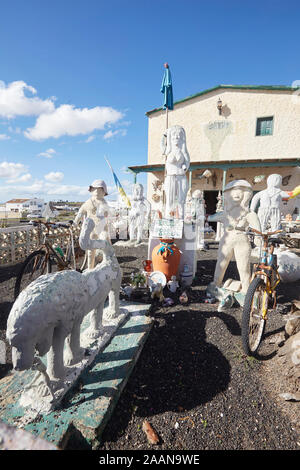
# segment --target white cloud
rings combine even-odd
[[[0,140],[9,140],[11,137],[5,134],[0,134]]]
[[[125,136],[127,134],[127,130],[125,129],[119,129],[121,130],[116,130],[114,131],[110,130],[105,133],[103,137],[104,140],[109,140],[118,135]]]
[[[18,177],[12,178],[11,178],[7,181],[9,184],[14,183],[21,183],[28,182],[32,177],[30,173],[26,173],[23,175]]]
[[[0,83],[0,116],[10,119],[14,118],[17,116],[37,116],[43,113],[53,112],[54,108],[53,100],[49,99],[43,100],[35,96],[26,96],[25,91],[31,95],[36,95],[36,91],[33,87],[28,85],[23,81],[14,81],[7,85],[3,82]]]
[[[7,162],[4,162],[0,163],[0,178],[9,179],[13,179],[18,178],[24,173],[28,170],[26,168],[23,164],[17,163]]]
[[[47,149],[45,152],[42,152],[36,156],[48,158],[53,158],[53,157],[57,152],[52,148]]]
[[[44,177],[46,180],[51,182],[54,183],[62,181],[64,177],[64,174],[61,172],[51,172],[47,174]]]
[[[74,136],[81,134],[88,134],[97,129],[102,131],[105,127],[105,126],[116,122],[123,117],[122,113],[110,107],[99,107],[99,106],[92,108],[76,108],[72,105],[64,104],[55,109],[53,112],[46,114],[41,114],[37,119],[34,128],[29,128],[23,133],[27,138],[33,140],[43,140],[51,137],[58,138],[64,135]]]
[[[89,143],[93,141],[96,137],[95,135],[91,135],[83,142],[88,143]]]

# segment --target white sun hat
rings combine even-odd
[[[105,184],[104,180],[95,180],[90,186],[90,188],[100,188],[102,187],[104,189],[105,193],[105,195],[108,195],[106,183]]]
[[[235,180],[230,182],[225,186],[224,191],[230,190],[231,189],[235,187],[244,187],[252,190],[252,186],[251,185],[248,181],[244,180],[240,179],[242,180]]]

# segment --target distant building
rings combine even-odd
[[[15,213],[24,212],[37,213],[41,213],[44,207],[44,200],[42,199],[37,198],[33,198],[31,199],[12,199],[6,202],[5,205],[5,210],[8,212],[17,212]]]
[[[185,129],[188,149],[191,162],[187,177],[191,190],[200,189],[204,191],[207,213],[211,214],[215,212],[219,190],[223,191],[226,184],[235,179],[246,179],[252,186],[254,192],[265,189],[267,177],[274,172],[283,176],[283,189],[289,191],[300,183],[300,102],[299,89],[286,86],[219,85],[181,100],[174,103],[174,109],[168,112],[168,127],[179,125]],[[160,149],[160,144],[167,125],[166,111],[161,108],[156,108],[146,113],[148,120],[148,164],[128,167],[136,176],[142,172],[148,174],[147,197],[151,203],[159,196],[158,186],[164,179],[164,157]],[[285,211],[293,211],[300,202],[299,197],[288,202],[289,207],[285,207]],[[208,169],[209,178],[200,176]]]

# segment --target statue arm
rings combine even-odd
[[[261,231],[261,226],[260,221],[257,214],[254,212],[252,212],[250,211],[247,217],[247,222],[249,223],[249,227],[259,231]],[[254,244],[257,246],[261,246],[262,242],[262,240],[260,236],[255,236],[254,239]]]
[[[86,215],[87,214],[85,209],[82,205],[78,212],[74,220],[74,224],[77,224],[83,220],[83,219]]]
[[[207,220],[211,222],[223,222],[224,218],[224,211],[219,211],[221,212],[216,212],[215,214],[211,215],[209,215]]]
[[[187,172],[190,166],[190,158],[188,154],[186,153],[184,153],[184,162],[182,167],[186,173],[186,170]]]
[[[260,198],[260,193],[258,193],[254,195],[251,202],[250,207],[250,211],[255,212],[256,212],[257,208],[259,204]]]

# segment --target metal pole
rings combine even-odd
[[[224,208],[224,191],[226,184],[227,169],[223,169],[223,177],[222,192],[222,200],[223,210]]]

